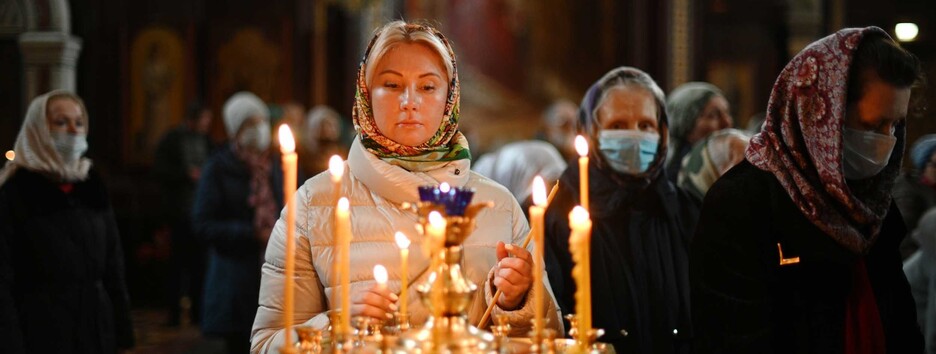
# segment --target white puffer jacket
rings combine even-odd
[[[474,202],[494,201],[495,207],[481,211],[476,220],[477,228],[464,243],[465,274],[479,286],[468,312],[471,323],[478,323],[492,297],[490,280],[497,261],[495,248],[498,241],[521,245],[528,231],[528,225],[517,202],[506,188],[470,170],[470,160],[453,161],[428,172],[411,172],[385,162],[365,150],[356,138],[349,152],[347,164],[349,172],[343,177],[341,194],[350,200],[352,225],[350,290],[373,287],[373,266],[383,264],[389,272],[389,289],[394,292],[400,291],[400,255],[394,239],[394,232],[401,231],[411,239],[409,262],[410,278],[427,267],[429,260],[421,251],[422,237],[416,231],[417,214],[400,208],[402,202],[418,202],[417,186],[446,182],[453,186],[475,189]],[[335,203],[330,176],[324,172],[310,179],[297,191],[296,240],[295,324],[324,328],[328,325],[327,311],[340,305],[331,295],[338,282],[332,271],[334,256],[332,222]],[[252,353],[276,353],[283,340],[282,306],[285,259],[285,212],[275,226],[267,247],[263,268],[258,310],[251,335]],[[508,313],[513,335],[524,335],[529,332],[534,311],[530,295],[521,308],[513,311],[505,311],[495,306],[494,314]],[[422,305],[414,287],[410,287],[408,299],[412,323],[418,325],[426,320],[428,312]],[[549,295],[546,312],[550,326],[562,332],[558,309],[546,276],[543,284]],[[412,283],[419,283],[424,277],[412,279]]]

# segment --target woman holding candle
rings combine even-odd
[[[248,350],[251,320],[256,310],[262,252],[276,219],[276,213],[282,205],[282,173],[275,160],[271,159],[268,149],[271,139],[267,106],[256,96],[247,92],[239,92],[228,99],[223,108],[224,123],[231,142],[211,157],[204,167],[196,194],[193,210],[193,224],[196,234],[205,244],[208,250],[202,323],[202,330],[206,335],[223,337],[230,353],[242,353]]]
[[[743,161],[723,175],[707,193],[691,250],[693,319],[697,331],[694,345],[704,353],[922,353],[922,340],[907,279],[902,272],[898,246],[907,231],[891,195],[903,156],[911,90],[920,72],[919,61],[877,27],[843,29],[808,46],[784,67],[773,88],[763,129],[752,138]]]
[[[88,147],[89,118],[81,98],[69,92],[53,91],[32,100],[15,143],[16,158],[0,170],[0,347],[2,353],[114,353],[133,346],[134,339],[128,298],[124,277],[122,247],[113,213],[103,181],[91,166],[91,161],[83,156]]]
[[[588,211],[592,220],[591,245],[592,322],[594,327],[604,329],[606,334],[598,340],[613,344],[618,353],[686,353],[691,333],[688,289],[688,243],[697,213],[697,203],[665,178],[663,172],[667,143],[667,123],[663,93],[650,76],[636,68],[620,67],[609,72],[589,89],[580,107],[579,131],[586,135],[589,144],[588,181],[590,200]],[[580,177],[579,164],[570,164],[560,179],[560,189],[546,213],[546,270],[564,315],[574,312],[576,286],[572,276],[573,263],[570,248],[570,212],[582,199],[579,194]]]
[[[418,186],[447,183],[453,187],[474,188],[476,202],[492,201],[494,206],[480,212],[476,219],[477,228],[464,243],[465,274],[479,287],[468,312],[472,324],[479,320],[497,289],[505,293],[496,303],[495,313],[506,313],[517,334],[527,334],[534,311],[526,295],[532,287],[532,257],[529,251],[509,244],[521,244],[529,230],[522,211],[508,190],[494,182],[471,171],[468,142],[458,130],[459,85],[454,53],[443,35],[431,27],[395,21],[377,30],[360,66],[353,116],[358,135],[352,144],[338,194],[350,200],[352,237],[350,249],[350,315],[387,319],[400,308],[397,293],[400,289],[400,253],[395,241],[395,231],[401,231],[417,245],[425,238],[416,229],[417,214],[400,204],[419,202]],[[308,180],[297,192],[296,251],[296,322],[322,328],[328,325],[327,311],[340,308],[340,300],[333,297],[339,280],[333,269],[336,251],[333,233],[336,200],[329,174],[321,174]],[[283,343],[282,305],[285,227],[282,217],[274,229],[266,255],[259,303],[252,338],[254,352],[273,352]],[[410,285],[409,304],[410,323],[418,327],[429,315]],[[419,274],[429,263],[429,258],[417,247],[410,247],[409,268],[411,275]],[[387,266],[390,279],[385,289],[377,286],[370,275],[375,264]],[[561,326],[554,301],[547,301],[552,327]],[[420,279],[409,278],[412,283],[424,281],[426,274]]]

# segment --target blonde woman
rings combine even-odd
[[[520,244],[527,233],[528,226],[515,199],[504,187],[471,171],[468,142],[458,130],[459,84],[453,51],[444,36],[434,28],[397,21],[388,24],[377,31],[366,52],[359,71],[353,117],[358,134],[350,149],[340,193],[350,199],[353,237],[351,247],[351,315],[385,319],[400,306],[396,294],[400,289],[398,250],[394,243],[394,232],[401,231],[418,245],[422,237],[415,231],[416,214],[400,207],[401,203],[418,201],[417,186],[446,182],[453,186],[475,189],[475,201],[492,201],[496,205],[478,214],[477,228],[465,243],[465,274],[480,287],[467,311],[473,324],[480,318],[496,290],[503,290],[493,313],[507,313],[516,334],[527,334],[534,311],[526,295],[532,287],[532,258],[529,251],[510,244]],[[327,311],[337,308],[338,300],[331,297],[339,282],[333,272],[332,218],[335,202],[328,173],[310,178],[297,192],[296,291],[295,322],[322,328],[328,325]],[[252,335],[252,352],[273,352],[283,344],[282,308],[285,226],[282,217],[276,224],[267,249],[258,309]],[[377,263],[388,267],[390,278],[387,290],[378,288],[372,278],[372,269]],[[426,320],[427,312],[412,292],[409,305],[412,322],[418,325]],[[411,247],[410,269],[424,269],[429,261],[418,247]],[[547,311],[554,327],[560,325],[554,300],[550,300]]]

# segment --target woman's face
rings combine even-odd
[[[636,130],[646,132],[658,133],[657,110],[657,105],[653,96],[649,91],[642,88],[630,86],[619,86],[610,89],[606,97],[597,111],[597,121],[601,130]]]
[[[87,133],[86,120],[80,105],[71,98],[63,97],[51,99],[47,102],[46,115],[47,123],[50,133],[62,132],[74,135],[83,135]]]
[[[728,101],[723,97],[717,95],[712,97],[703,109],[695,124],[694,128],[686,138],[688,143],[693,144],[705,138],[709,135],[716,131],[732,127],[732,118],[730,114]]]
[[[893,135],[894,125],[905,119],[907,115],[911,91],[910,88],[898,88],[882,79],[873,71],[868,70],[861,73],[859,77],[863,82],[860,98],[856,101],[848,103],[846,110],[845,127],[858,130],[874,132],[885,135]]]
[[[402,145],[417,146],[426,142],[437,132],[441,124],[448,93],[448,78],[440,57],[436,52],[426,45],[417,43],[399,43],[390,48],[376,64],[373,76],[368,83],[371,94],[371,103],[375,121],[380,132],[388,138]]]

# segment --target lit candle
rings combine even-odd
[[[387,269],[382,265],[377,264],[373,269],[374,278],[377,283],[379,289],[387,289],[388,274]]]
[[[545,207],[547,202],[545,184],[543,180],[540,176],[536,176],[533,182],[533,205],[531,205],[529,211],[531,223],[531,231],[533,236],[534,246],[534,278],[533,282],[535,317],[534,318],[534,334],[539,335],[544,328],[545,311],[544,306],[543,270],[544,266],[543,259],[544,241],[543,224]]]
[[[574,263],[572,274],[577,287],[575,294],[577,322],[578,326],[577,330],[581,337],[586,335],[591,328],[591,285],[589,252],[592,223],[589,217],[589,213],[582,206],[576,206],[569,214],[571,232],[569,243]]]
[[[432,256],[432,266],[431,271],[434,272],[438,271],[441,261],[441,257],[440,253],[444,247],[445,233],[447,222],[438,211],[432,211],[428,216],[429,223],[427,228],[428,239],[430,243],[430,248]],[[434,317],[439,317],[441,314],[442,301],[441,296],[441,290],[440,282],[433,282],[431,293],[431,299]]]
[[[341,321],[340,328],[344,334],[351,334],[350,317],[350,265],[349,252],[351,237],[351,231],[349,202],[347,198],[341,197],[338,202],[336,213],[336,227],[340,242],[337,244],[338,250],[338,257],[336,261],[339,263],[339,275],[341,294],[340,298],[341,308]]]
[[[339,155],[333,155],[329,161],[329,170],[333,187],[333,203],[337,204],[340,197],[341,182],[345,165]],[[331,297],[335,302],[340,303],[341,297],[339,290],[339,286],[341,279],[340,255],[337,251],[338,256],[334,260],[332,267],[332,273],[336,280],[332,292]],[[338,251],[342,240],[341,239],[340,231],[337,225],[333,230],[333,247]],[[335,216],[337,223],[337,209]]]
[[[395,234],[396,243],[400,249],[401,265],[401,289],[399,298],[400,304],[400,313],[406,315],[408,306],[407,302],[408,296],[408,258],[410,241],[403,233],[398,231]]]
[[[295,140],[288,126],[284,124],[279,127],[278,133],[282,157],[282,167],[284,176],[283,187],[284,198],[286,202],[286,228],[285,255],[284,310],[284,320],[285,326],[284,345],[289,347],[293,346],[292,337],[292,326],[294,319],[294,291],[295,249],[295,199],[297,168],[297,155],[295,151]]]
[[[587,212],[589,209],[589,198],[588,175],[588,166],[589,160],[588,155],[589,149],[587,140],[581,135],[577,135],[574,142],[575,148],[580,157],[578,159],[580,174],[580,199],[581,205]]]

